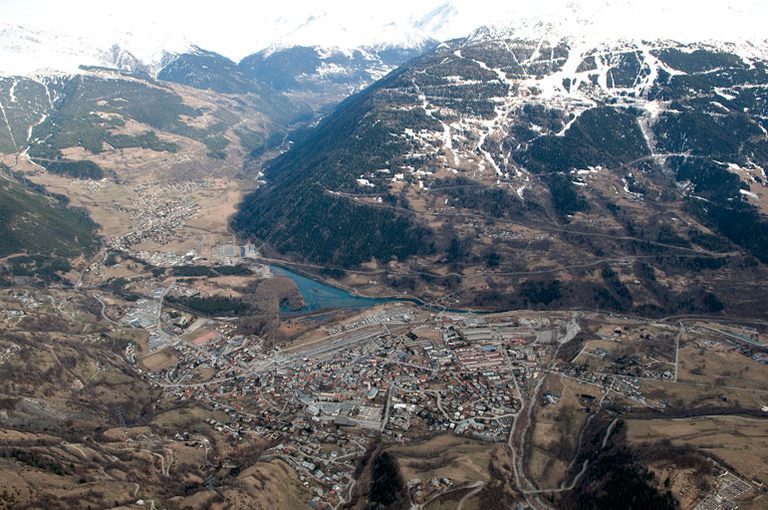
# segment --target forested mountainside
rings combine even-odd
[[[734,289],[728,288],[735,274],[761,274],[768,255],[768,226],[764,217],[767,152],[765,105],[768,76],[761,48],[727,45],[684,45],[668,41],[618,43],[596,47],[566,39],[522,40],[502,31],[481,29],[466,39],[443,44],[397,70],[343,104],[266,169],[267,184],[247,198],[233,224],[237,230],[292,258],[344,269],[371,269],[390,264],[392,285],[428,293],[433,286],[460,286],[466,299],[478,304],[504,301],[504,305],[556,306],[569,304],[637,310],[677,311],[718,310]],[[682,275],[707,273],[707,283],[694,277],[684,284]],[[460,285],[451,274],[465,278]]]

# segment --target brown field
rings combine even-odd
[[[603,349],[610,352],[621,346],[617,341],[607,340],[592,340],[585,343],[583,348],[577,357],[572,360],[572,364],[579,365],[585,365],[591,370],[598,371],[602,371],[607,364],[605,359],[600,357],[593,352],[597,349]]]
[[[690,445],[711,453],[729,463],[748,479],[755,478],[768,482],[768,430],[766,420],[731,416],[710,416],[696,418],[655,420],[627,420],[627,434],[628,440],[635,443],[652,442],[668,439],[677,445]]]
[[[258,463],[244,470],[238,477],[234,487],[225,489],[221,493],[221,498],[215,498],[216,494],[209,491],[200,491],[189,497],[180,499],[178,503],[180,508],[205,509],[251,508],[260,509],[285,510],[307,509],[311,507],[305,502],[312,498],[305,488],[298,482],[295,472],[283,461],[278,460],[269,463],[263,462]]]
[[[190,374],[190,382],[203,382],[208,381],[214,377],[217,373],[215,369],[211,367],[203,366],[197,366]]]
[[[698,347],[692,343],[680,349],[680,370],[678,380],[702,383],[713,383],[717,386],[723,386],[750,389],[759,389],[768,391],[768,365],[757,362],[741,354],[733,348],[725,344]]]
[[[241,292],[246,285],[258,277],[252,276],[215,276],[217,277],[192,278],[190,283],[186,284],[198,291],[203,295],[209,296],[218,295],[223,295],[235,297],[243,297]]]
[[[743,389],[719,386],[712,381],[697,383],[688,383],[680,382],[643,380],[641,384],[641,388],[649,403],[653,403],[663,400],[668,401],[669,406],[680,409],[687,408],[714,407],[743,407],[759,409],[768,398],[768,392],[763,390]]]
[[[164,427],[174,428],[180,430],[184,430],[198,424],[202,423],[211,418],[221,421],[226,419],[226,415],[222,412],[218,411],[209,411],[205,409],[197,407],[173,409],[158,414],[153,417],[152,423]]]
[[[179,359],[175,350],[170,348],[166,348],[144,357],[141,360],[142,365],[147,369],[154,372],[158,372],[162,370],[167,369],[175,365]]]
[[[442,495],[431,501],[424,506],[424,510],[455,510],[458,506],[461,500],[474,490],[471,488],[461,488]],[[478,510],[478,502],[469,497],[465,501],[462,508],[465,510]]]
[[[492,451],[498,446],[458,436],[444,434],[428,440],[400,446],[390,447],[389,451],[396,456],[405,480],[418,479],[427,480],[446,477],[458,482],[488,481],[489,477],[488,468]]]
[[[557,487],[564,477],[568,466],[576,452],[580,433],[589,415],[581,410],[583,406],[579,403],[578,395],[587,394],[599,399],[601,392],[594,386],[582,384],[566,378],[549,376],[541,393],[550,392],[560,395],[559,401],[553,405],[539,405],[534,418],[530,443],[531,447],[527,462],[527,469],[533,479],[537,481],[542,488],[550,488]]]
[[[149,434],[152,430],[148,427],[134,427],[130,428],[116,427],[104,431],[103,434],[104,438],[111,442],[125,441],[136,438],[137,436]]]

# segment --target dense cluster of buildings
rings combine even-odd
[[[266,350],[259,338],[238,336],[231,324],[207,321],[195,330],[173,338],[162,348],[173,349],[178,362],[149,376],[154,383],[179,400],[194,399],[205,401],[228,414],[230,421],[214,424],[237,441],[254,434],[280,443],[265,453],[265,459],[281,458],[296,469],[302,483],[310,489],[317,504],[324,503],[334,506],[346,498],[345,490],[352,478],[357,460],[376,437],[384,436],[397,443],[448,431],[490,442],[506,441],[521,404],[520,386],[525,387],[536,366],[529,360],[552,352],[555,345],[538,343],[542,338],[551,340],[554,334],[541,335],[541,330],[554,328],[550,321],[533,323],[489,323],[481,317],[440,314],[394,303],[374,310],[327,329],[327,340],[302,349]],[[149,319],[156,311],[146,303],[138,303],[131,320]],[[164,333],[158,328],[152,335]]]

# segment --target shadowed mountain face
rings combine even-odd
[[[95,225],[84,211],[67,207],[66,199],[46,193],[44,189],[16,176],[5,165],[0,165],[0,259],[5,259],[0,265],[0,288],[8,283],[11,277],[38,277],[46,281],[61,280],[57,273],[69,271],[70,265],[67,259],[94,253],[99,246],[94,231]]]
[[[63,198],[46,194],[40,188],[20,180],[8,172],[7,168],[0,166],[0,226],[3,242],[0,246],[0,258],[16,253],[23,252],[33,255],[43,254],[70,257],[94,251],[97,245],[93,230],[94,225],[83,212],[68,208]]]
[[[259,91],[259,84],[250,80],[239,72],[236,63],[221,55],[198,48],[195,52],[182,54],[162,69],[158,74],[159,79],[183,84],[202,89],[208,89],[224,93],[232,94],[237,93],[242,94]]]
[[[278,253],[342,269],[369,263],[390,264],[390,284],[428,294],[434,289],[458,285],[450,273],[464,277],[459,291],[467,301],[477,304],[558,306],[567,304],[641,311],[690,311],[719,309],[736,290],[725,283],[744,271],[763,273],[768,256],[768,227],[763,214],[766,203],[764,168],[768,162],[765,110],[768,73],[764,59],[740,56],[756,48],[665,43],[626,43],[595,47],[564,39],[555,42],[519,40],[503,34],[480,31],[467,39],[439,46],[346,101],[267,168],[267,184],[247,198],[232,225],[243,234],[262,240]]]

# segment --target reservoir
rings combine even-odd
[[[495,312],[489,311],[454,309],[446,308],[439,306],[431,306],[416,298],[411,297],[391,298],[374,298],[357,296],[346,290],[328,285],[316,280],[300,275],[282,267],[271,265],[269,267],[273,275],[288,277],[295,283],[303,297],[305,306],[299,310],[291,310],[285,305],[281,305],[281,313],[286,315],[299,314],[321,310],[348,309],[365,309],[382,303],[401,302],[412,303],[437,312],[462,313],[472,313],[481,315]]]
[[[277,276],[284,276],[290,278],[297,286],[304,299],[305,305],[301,310],[292,312],[304,313],[324,309],[359,309],[371,307],[377,304],[398,301],[412,301],[411,299],[373,298],[356,296],[345,290],[327,285],[318,281],[308,278],[281,267],[275,266],[270,266],[272,273]],[[282,312],[290,312],[289,310],[283,308]]]

